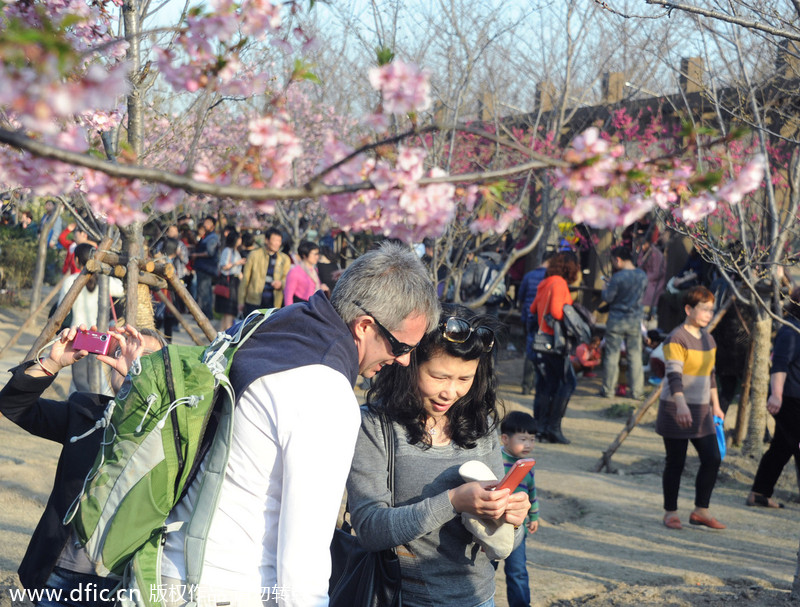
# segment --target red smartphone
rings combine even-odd
[[[531,458],[527,459],[520,459],[515,462],[505,475],[492,490],[509,489],[513,492],[519,485],[522,480],[525,476],[535,464],[535,460]]]
[[[85,350],[90,353],[106,355],[111,351],[111,347],[115,343],[116,339],[106,333],[88,330],[78,332],[73,342],[73,348],[76,350]]]

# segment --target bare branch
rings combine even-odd
[[[754,21],[738,17],[715,11],[689,5],[672,2],[668,0],[645,0],[646,4],[661,6],[669,11],[678,10],[689,13],[703,16],[741,26],[753,30],[761,31],[771,35],[792,40],[800,41],[800,33],[767,25]]]

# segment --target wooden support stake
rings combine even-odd
[[[204,314],[196,302],[187,291],[182,281],[173,274],[171,277],[167,277],[167,281],[172,289],[181,299],[197,322],[199,326],[209,341],[213,341],[216,337],[216,332],[213,326],[209,320]]]
[[[161,290],[156,291],[156,297],[165,304],[170,313],[176,318],[196,345],[202,346],[206,345],[196,333],[192,330],[191,326],[184,315],[180,313],[173,303]]]
[[[750,389],[752,381],[752,371],[754,364],[756,344],[751,331],[751,339],[748,351],[748,355],[741,389],[741,393],[733,435],[732,443],[737,446],[743,445],[748,430],[750,410]]]
[[[4,346],[0,350],[0,359],[5,352],[16,344],[21,336],[25,331],[37,317],[52,301],[60,292],[62,286],[67,276],[63,276],[59,282],[50,292],[47,296],[29,316],[18,330]]]
[[[25,361],[33,359],[42,347],[54,338],[56,333],[71,309],[80,292],[84,287],[91,277],[91,274],[84,268],[74,282],[59,305],[54,314],[48,321],[41,333],[32,346],[24,358]],[[102,261],[107,250],[111,246],[112,242],[111,238],[105,237],[94,254],[95,259]]]
[[[143,271],[139,271],[139,284],[143,284],[155,290],[159,290],[168,288],[167,282],[162,278],[153,274]]]
[[[87,261],[86,266],[86,270],[91,273],[98,273],[108,275],[112,275],[114,271],[114,267],[108,264],[92,258]]]
[[[648,396],[644,402],[639,408],[632,412],[625,426],[612,443],[603,453],[601,457],[592,470],[594,472],[599,472],[606,468],[610,473],[610,461],[611,457],[630,433],[635,426],[639,424],[647,410],[658,400],[660,393],[660,387],[652,391]]]

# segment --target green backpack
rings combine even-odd
[[[98,576],[123,576],[143,590],[137,603],[152,606],[162,602],[148,590],[161,583],[158,574],[164,534],[175,530],[165,527],[167,517],[196,471],[198,452],[214,408],[221,414],[209,452],[201,495],[205,494],[204,524],[208,526],[218,499],[219,486],[227,463],[235,398],[228,376],[234,353],[274,310],[253,311],[231,334],[221,332],[209,347],[171,345],[134,363],[123,385],[94,428],[104,430],[100,451],[79,495],[65,515],[64,524],[72,524]],[[197,562],[201,568],[201,553]]]

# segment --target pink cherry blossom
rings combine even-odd
[[[279,5],[274,5],[268,0],[245,0],[242,4],[241,15],[242,13],[242,32],[246,35],[262,38],[266,32],[277,32],[281,25],[282,20]]]
[[[608,198],[598,195],[580,196],[576,201],[573,207],[566,206],[562,208],[561,212],[569,217],[576,223],[584,223],[593,227],[601,229],[612,229],[617,226],[619,222],[618,215],[618,207],[621,203],[620,198]]]
[[[742,167],[737,178],[733,181],[725,185],[718,190],[717,195],[719,199],[724,200],[731,204],[738,204],[743,198],[747,194],[757,189],[763,181],[766,168],[766,159],[762,154],[758,154]]]
[[[679,220],[688,225],[692,225],[716,210],[717,206],[717,201],[709,192],[704,192],[692,198],[681,206],[676,208],[672,212],[674,217]]]
[[[366,116],[361,119],[361,124],[378,134],[385,133],[389,127],[389,119],[385,114],[373,113]]]
[[[144,221],[148,215],[142,211],[143,202],[150,196],[150,190],[137,180],[129,180],[113,178],[101,172],[86,169],[82,186],[87,200],[96,214],[106,219],[109,223],[124,226],[139,221]]]
[[[386,65],[370,69],[369,74],[369,80],[373,88],[381,92],[384,111],[391,114],[404,114],[428,109],[431,105],[429,75],[415,65],[396,60]]]

